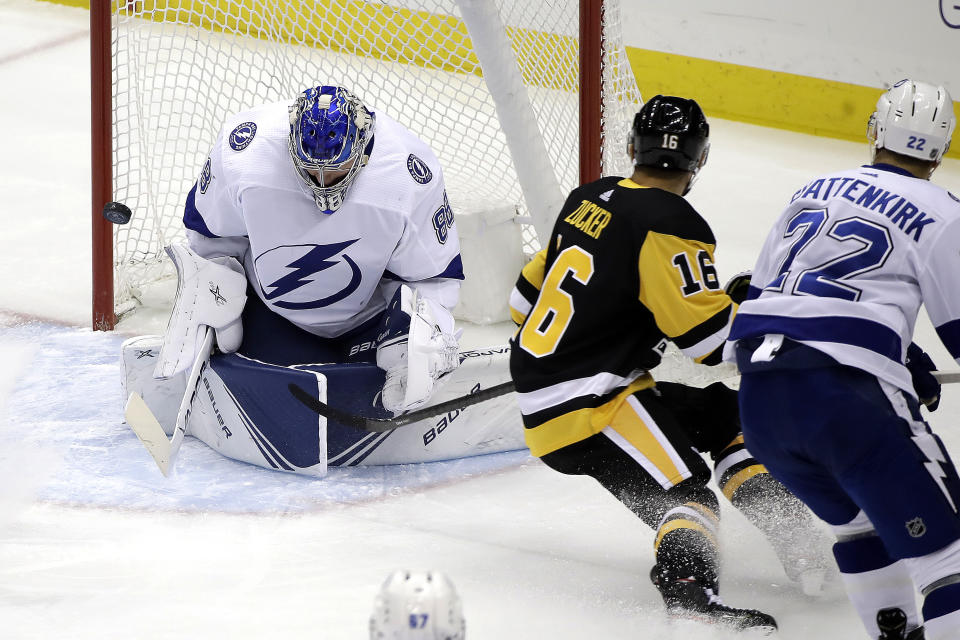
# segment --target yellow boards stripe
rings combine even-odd
[[[212,8],[197,0],[121,0],[122,6],[144,7],[136,15],[157,22],[172,16],[208,30],[227,31],[240,22],[250,19],[252,27],[243,29],[244,35],[271,40],[278,38],[289,42],[310,33],[312,41],[304,45],[381,59],[394,59],[382,52],[400,47],[410,58],[407,63],[482,76],[477,59],[464,51],[471,48],[465,26],[458,18],[392,8],[370,2],[334,0],[282,2],[280,10],[261,0],[241,6],[238,1],[215,0]],[[641,92],[648,97],[659,93],[696,98],[709,116],[865,143],[866,122],[882,89],[626,46],[626,54]],[[528,44],[518,58],[524,79],[534,84],[574,92],[578,86],[576,39],[542,31],[507,28],[514,40]],[[90,0],[47,0],[60,5],[89,8]],[[332,36],[344,21],[358,20],[357,27],[347,27],[343,35]],[[544,68],[563,69],[559,78],[545,80]],[[946,153],[948,157],[960,158],[960,143]],[[448,60],[465,58],[462,65],[450,65]],[[954,102],[955,115],[960,121],[960,102]],[[402,42],[418,42],[417,51]]]
[[[125,13],[157,22],[174,22],[193,25],[204,30],[244,35],[266,40],[294,43],[309,47],[386,60],[396,60],[426,68],[483,76],[464,21],[457,17],[394,7],[362,0],[298,0],[277,3],[266,0],[254,0],[242,3],[237,0],[120,0]],[[526,84],[573,92],[578,90],[578,38],[530,29],[524,29],[507,26],[506,31],[512,42],[522,76]],[[118,2],[111,6],[115,12]]]
[[[864,157],[868,158],[866,148],[866,123],[884,89],[877,87],[869,87],[753,67],[643,49],[627,47],[627,55],[643,95],[649,97],[659,93],[695,98],[709,118],[715,117],[865,143]],[[956,145],[947,156],[960,157],[960,145]],[[960,121],[960,102],[955,102],[954,110]]]

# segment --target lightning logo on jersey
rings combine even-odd
[[[342,263],[349,267],[349,281],[343,286],[329,294],[318,298],[313,296],[316,292],[329,290],[329,282],[341,282],[345,279],[342,268],[329,278],[320,278],[315,276],[340,264],[340,260],[331,258],[359,240],[358,239],[327,245],[310,245],[290,247],[278,247],[261,255],[257,259],[258,267],[262,264],[279,260],[286,262],[285,267],[289,272],[262,288],[265,299],[276,306],[288,309],[312,309],[328,306],[347,297],[358,288],[362,280],[361,270],[353,259],[347,254],[342,254]],[[308,297],[313,299],[295,300],[283,300],[282,298],[296,292],[298,298]],[[302,255],[287,263],[287,256],[298,253]],[[274,271],[277,267],[272,266],[268,272]],[[307,287],[307,292],[298,291]],[[317,282],[315,287],[309,286]]]

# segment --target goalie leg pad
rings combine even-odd
[[[315,364],[286,367],[265,364],[237,354],[215,355],[201,377],[187,424],[187,431],[223,455],[263,467],[311,475],[323,475],[327,466],[404,464],[449,459],[524,448],[523,429],[513,393],[467,408],[453,411],[385,433],[370,433],[326,420],[296,401],[287,388],[291,382],[311,392],[315,388],[320,400],[343,411],[377,417],[390,417],[388,412],[373,405],[384,384],[384,372],[372,363]],[[460,354],[465,363],[452,373],[433,399],[438,403],[508,381],[509,347],[505,345]]]
[[[201,374],[187,420],[187,432],[227,457],[270,469],[316,476],[325,476],[327,467],[326,420],[291,398],[287,386],[291,382],[316,393],[321,400],[326,400],[326,380],[322,374],[260,363],[234,354],[225,354],[212,357],[209,365]]]
[[[128,339],[121,345],[121,375],[122,393],[121,406],[125,405],[130,394],[136,392],[140,395],[164,429],[167,436],[171,435],[186,387],[188,372],[183,371],[171,377],[163,379],[154,378],[153,374],[163,342],[162,335],[144,335]]]

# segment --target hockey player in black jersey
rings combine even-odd
[[[700,452],[712,455],[717,482],[723,494],[769,537],[788,572],[797,579],[804,570],[824,571],[826,563],[818,553],[801,554],[817,536],[808,512],[743,447],[735,392],[718,382],[702,389],[674,383],[655,382],[650,372],[659,364],[669,339],[694,362],[717,365],[737,306],[720,285],[713,258],[715,238],[708,224],[684,198],[707,159],[710,127],[695,100],[656,95],[637,113],[627,148],[636,168],[631,178],[606,177],[571,191],[558,217],[548,244],[524,269],[511,296],[511,310],[519,328],[512,341],[511,370],[531,452],[560,473],[592,476],[656,532],[653,578],[670,615],[726,625],[739,630],[776,630],[775,618],[760,611],[724,606],[718,595],[718,498],[706,485],[712,475]]]

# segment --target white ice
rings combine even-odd
[[[522,452],[434,464],[332,471],[326,479],[314,480],[271,472],[225,460],[191,438],[183,445],[175,477],[163,479],[121,419],[117,347],[128,334],[161,332],[163,324],[146,314],[124,324],[115,335],[86,330],[90,317],[88,12],[26,0],[0,0],[0,113],[2,117],[0,271],[0,635],[4,639],[221,638],[307,637],[363,639],[374,592],[393,568],[435,568],[449,572],[463,597],[470,639],[730,638],[717,630],[668,625],[648,576],[654,534],[591,480],[560,476]],[[772,218],[795,189],[814,174],[864,163],[867,146],[714,120],[711,158],[691,197],[717,232],[722,279],[749,267]],[[764,609],[778,618],[784,640],[866,637],[838,587],[819,599],[806,598],[785,580],[770,548],[737,512],[724,507],[722,594],[728,603]],[[948,387],[940,409],[929,419],[955,453],[960,452],[958,392]],[[943,368],[955,367],[924,319],[916,338]],[[947,160],[934,180],[960,193],[960,161]],[[475,344],[491,334],[473,332]]]

